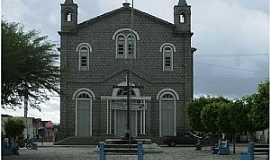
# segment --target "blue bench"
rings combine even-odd
[[[240,156],[240,160],[254,160],[254,155],[267,155],[267,159],[269,159],[269,144],[258,144],[250,143],[248,146],[248,151],[246,152],[242,152]]]
[[[222,142],[220,143],[219,144],[219,145],[212,148],[212,152],[213,154],[226,155],[230,154],[230,148],[228,143],[226,142]]]
[[[98,147],[99,153],[99,160],[106,160],[106,144],[104,142],[100,142],[102,143],[99,143]],[[144,158],[144,152],[143,143],[141,142],[139,142],[136,147],[137,147],[137,154],[138,160],[143,160]]]

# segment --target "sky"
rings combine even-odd
[[[198,49],[194,55],[194,97],[207,95],[218,96],[223,96],[231,98],[238,98],[256,92],[257,84],[269,78],[269,6],[269,0],[186,0],[192,7],[192,30],[194,34],[192,38],[192,46]],[[40,35],[48,35],[48,39],[59,46],[59,41],[60,37],[57,33],[60,29],[60,4],[65,0],[2,0],[2,18],[10,22],[18,22],[24,25],[26,31],[34,29],[40,31]],[[121,7],[124,0],[74,0],[78,5],[79,23],[107,12]],[[134,0],[134,7],[138,9],[173,23],[173,6],[177,4],[179,0]],[[55,123],[59,123],[60,119],[60,108],[59,97],[51,97],[51,100],[42,105],[42,112],[32,109],[29,110],[29,116],[38,117],[44,120],[51,120]],[[1,109],[2,113],[18,116],[23,116],[23,109],[11,110],[5,110]]]

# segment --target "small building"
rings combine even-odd
[[[36,121],[41,119],[36,119],[33,117],[26,117],[28,118],[22,117],[15,117],[8,115],[1,115],[1,121],[2,131],[2,135],[4,136],[6,135],[5,128],[5,124],[8,120],[9,119],[11,118],[18,119],[22,120],[24,123],[25,129],[24,127],[23,135],[26,140],[28,134],[29,139],[30,138],[36,138],[37,132],[38,127],[35,124]]]
[[[1,114],[1,126],[2,128],[1,133],[2,131],[2,136],[6,136],[5,127],[4,127],[9,118],[14,118],[22,120],[24,122],[25,128],[23,132],[24,139],[28,138],[27,137],[31,139],[32,138],[42,138],[43,135],[43,140],[45,142],[54,142],[55,138],[55,132],[53,123],[50,121],[43,121],[39,118],[30,117],[24,118],[26,117],[15,117],[8,115]],[[41,130],[44,130],[43,134],[42,133],[42,137],[40,133]]]
[[[44,141],[42,142],[54,142],[55,140],[56,131],[52,122],[50,121],[41,121],[41,126],[40,124],[39,130],[38,128],[40,138],[43,138],[42,140]]]
[[[1,135],[4,136],[6,135],[5,128],[5,124],[8,120],[8,118],[12,118],[12,116],[10,115],[5,114],[1,114]]]

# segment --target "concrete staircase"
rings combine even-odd
[[[117,140],[121,139],[120,137],[110,136],[100,136],[82,137],[74,136],[72,137],[68,137],[58,141],[53,144],[56,145],[96,145],[100,142],[103,141],[104,143],[106,139],[107,140],[110,140],[115,142],[116,143],[121,143],[121,142]],[[142,139],[145,141],[142,143],[146,144],[149,144],[153,142],[159,144],[160,144],[160,139],[159,137],[153,138],[155,137],[136,137],[135,139],[139,140],[139,142],[141,138]],[[110,142],[106,141],[106,143],[113,143],[111,142]],[[122,142],[123,144],[123,141]],[[147,142],[148,141],[150,142]]]
[[[105,141],[103,140],[107,139],[112,137],[101,136],[97,136],[85,137],[81,137],[76,136],[72,137],[68,137],[54,143],[54,145],[96,145],[101,141]]]
[[[125,140],[117,138],[112,138],[114,139],[106,139],[104,143],[104,150],[106,154],[111,155],[136,155],[138,152],[138,145],[136,145],[140,142],[143,143],[144,153],[161,153],[162,151],[160,147],[155,143],[152,143],[151,139],[144,139],[140,138],[132,140],[131,144],[129,144],[128,140]]]

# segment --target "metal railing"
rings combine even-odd
[[[100,142],[98,146],[99,150],[99,160],[106,160],[107,156],[106,158],[106,151],[105,147],[106,149],[106,144],[104,142]],[[137,156],[138,160],[144,160],[144,152],[143,143],[141,142],[140,141],[137,145]]]

